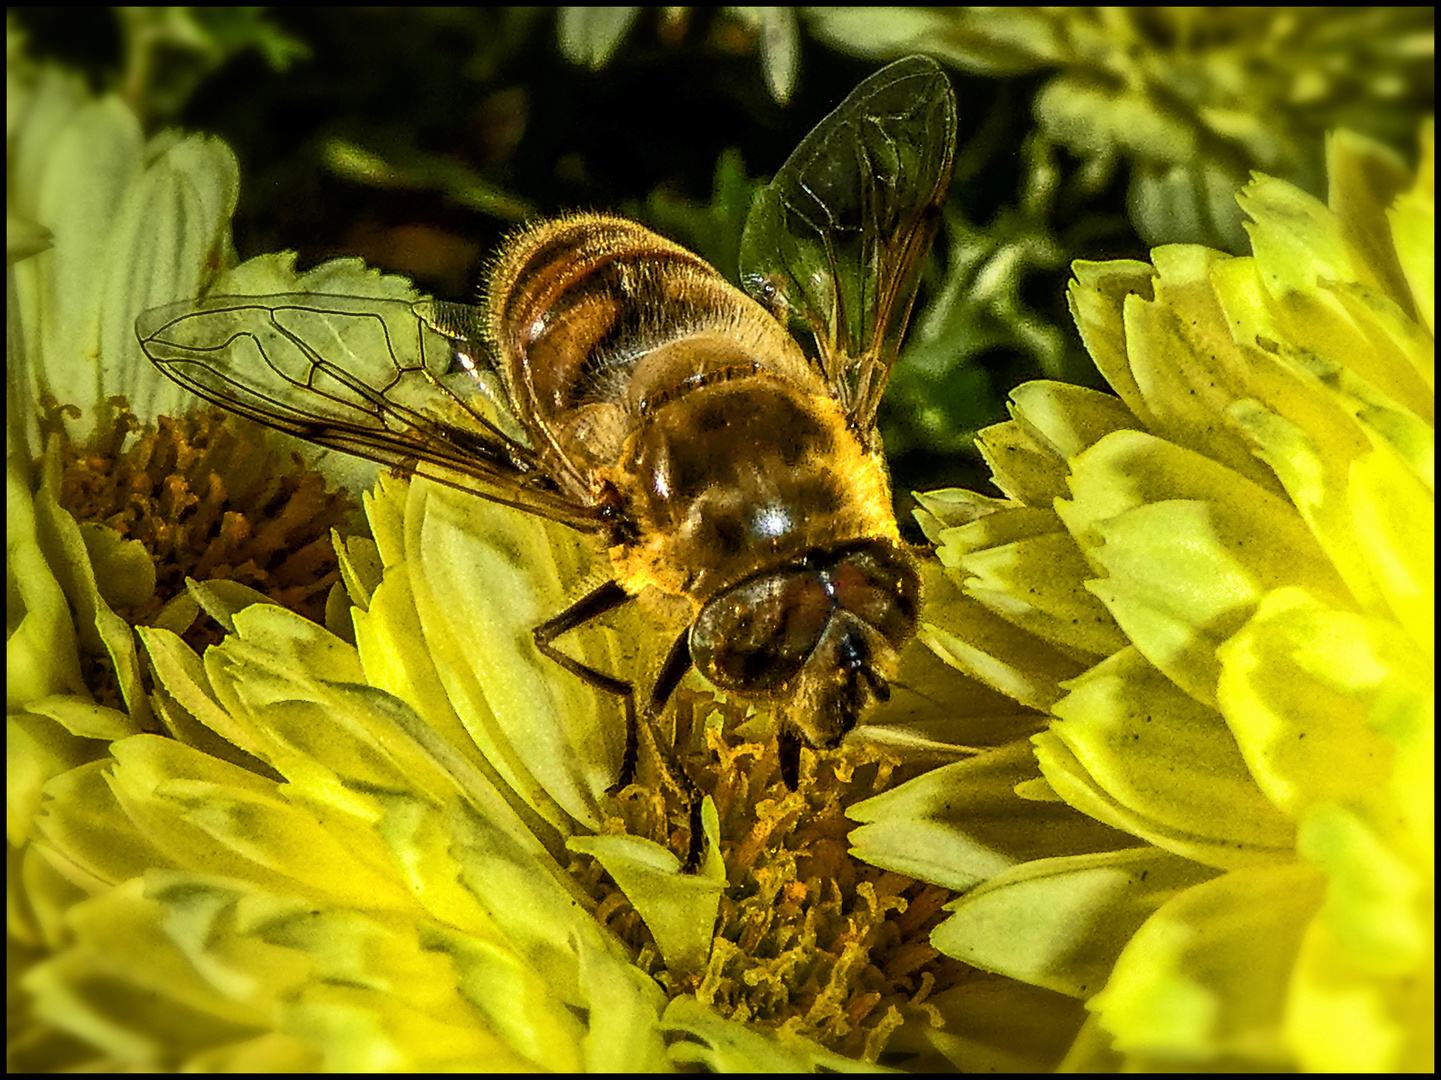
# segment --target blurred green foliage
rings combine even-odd
[[[979,486],[983,475],[970,443],[977,428],[1004,418],[1006,393],[1035,376],[1095,383],[1064,304],[1071,260],[1141,256],[1156,243],[1197,242],[1237,252],[1246,244],[1233,194],[1258,169],[1320,194],[1322,137],[1328,128],[1348,125],[1410,153],[1417,118],[1434,110],[1434,9],[990,8],[660,8],[633,8],[11,9],[12,47],[83,70],[97,89],[118,91],[153,130],[169,124],[221,135],[238,151],[244,184],[234,234],[241,256],[294,248],[302,265],[354,253],[447,299],[467,299],[500,238],[524,218],[576,209],[607,209],[636,217],[702,254],[734,280],[741,229],[753,193],[817,120],[881,63],[917,51],[949,67],[960,99],[960,136],[949,205],[906,348],[881,414],[899,491],[943,483]]]

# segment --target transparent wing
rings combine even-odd
[[[307,294],[219,296],[149,310],[137,318],[136,331],[143,351],[162,372],[186,389],[233,412],[314,443],[363,457],[587,530],[600,528],[598,511],[564,492],[529,444],[509,405],[509,395],[471,346],[480,313],[463,305]]]
[[[831,389],[861,431],[869,430],[901,341],[950,179],[956,134],[956,102],[948,78],[934,60],[917,55],[895,62],[868,78],[810,132],[751,206],[741,247],[741,280],[752,296],[790,322],[793,332],[813,338],[814,354]]]

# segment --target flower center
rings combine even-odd
[[[846,1055],[875,1061],[896,1029],[919,1008],[938,1027],[941,1019],[924,1004],[927,997],[966,978],[972,969],[939,953],[929,942],[929,932],[941,921],[950,891],[862,863],[849,855],[847,807],[899,783],[898,763],[878,749],[859,745],[818,753],[804,751],[801,786],[792,793],[781,782],[776,738],[757,730],[764,719],[746,718],[744,706],[717,702],[710,694],[679,690],[674,705],[679,746],[696,748],[684,756],[692,778],[715,800],[727,878],[708,962],[704,970],[680,975],[667,971],[643,921],[599,864],[585,856],[570,867],[596,900],[595,915],[629,946],[635,963],[658,979],[672,997],[687,993],[729,1018],[763,1023],[813,1040]],[[636,785],[620,796],[621,815],[609,828],[643,836],[683,853],[687,840],[685,807],[656,789]]]
[[[150,624],[170,600],[184,591],[186,577],[240,582],[322,624],[328,590],[339,577],[329,531],[353,524],[354,504],[345,493],[326,490],[325,478],[275,449],[268,434],[215,408],[177,417],[161,417],[154,428],[143,427],[118,399],[112,421],[100,424],[84,446],[69,439],[54,409],[45,431],[59,435],[62,470],[60,502],[78,521],[102,524],[143,546],[156,567],[156,586],[148,600],[111,600],[102,580],[98,584],[119,615],[132,624]],[[198,650],[221,637],[209,620],[201,620],[187,640]]]

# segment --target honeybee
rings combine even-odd
[[[910,56],[870,76],[812,130],[754,202],[742,237],[742,292],[696,255],[631,220],[581,213],[529,228],[508,242],[490,274],[484,306],[312,295],[210,297],[145,313],[136,323],[142,349],[162,372],[197,395],[283,432],[399,468],[595,535],[609,556],[610,579],[534,630],[535,646],[561,667],[623,702],[628,732],[618,787],[632,781],[639,751],[635,685],[580,662],[557,647],[556,638],[654,589],[688,606],[689,623],[672,645],[645,697],[644,718],[652,725],[690,667],[731,696],[778,705],[780,762],[785,784],[798,785],[800,745],[833,748],[888,691],[900,650],[916,631],[920,589],[917,565],[898,531],[876,418],[949,183],[956,126],[954,91],[934,61]]]

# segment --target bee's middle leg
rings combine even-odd
[[[613,794],[634,782],[638,758],[639,728],[633,683],[611,676],[579,661],[554,647],[554,639],[634,599],[612,580],[583,597],[555,617],[534,628],[533,635],[538,651],[590,686],[621,699],[626,719],[626,741],[619,777],[610,790]],[[657,735],[656,722],[679,683],[691,665],[687,629],[673,643],[650,695],[646,712],[647,723],[665,779],[688,802],[691,839],[686,864],[687,873],[698,869],[703,843],[701,816],[702,794],[675,756],[674,749]]]
[[[633,683],[606,674],[577,660],[556,648],[553,643],[557,637],[629,602],[633,597],[612,580],[578,600],[553,618],[534,628],[533,635],[537,650],[588,685],[622,699],[626,723],[626,739],[620,772],[612,792],[618,791],[634,781],[638,754],[638,729]]]

